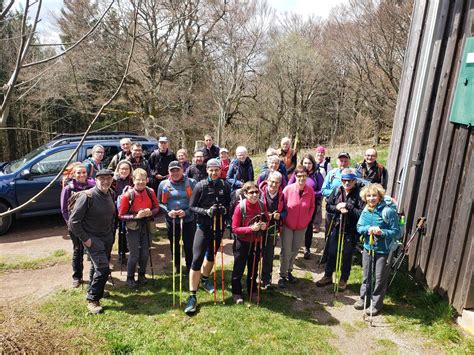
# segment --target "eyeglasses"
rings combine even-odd
[[[248,191],[247,194],[250,195],[258,195],[259,193],[259,191]]]

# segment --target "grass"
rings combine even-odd
[[[81,340],[74,344],[74,352],[123,352],[164,353],[190,351],[200,353],[222,352],[229,353],[281,353],[289,351],[298,353],[317,352],[335,352],[328,342],[333,336],[330,328],[320,325],[310,312],[301,310],[294,306],[294,298],[275,292],[266,293],[265,298],[260,307],[233,306],[230,292],[226,293],[226,305],[218,304],[213,306],[213,296],[200,291],[198,293],[199,306],[197,314],[192,317],[186,316],[182,310],[171,308],[171,279],[168,275],[157,278],[156,288],[149,286],[137,292],[122,288],[114,288],[110,298],[102,302],[106,310],[104,314],[97,316],[88,315],[85,308],[84,292],[79,290],[68,290],[55,295],[40,307],[40,313],[49,317],[61,329],[68,333],[77,331],[81,333],[93,334],[96,339],[93,345]],[[231,271],[226,271],[228,279]]]
[[[27,258],[29,257],[14,255],[16,256],[0,256],[0,271],[23,270],[27,270],[40,269],[69,261],[70,257],[66,251],[62,249],[56,250],[50,255],[44,257],[36,258]]]

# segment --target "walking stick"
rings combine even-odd
[[[224,262],[223,243],[223,231],[222,233],[223,225],[223,217],[221,213],[220,218],[220,222],[219,231],[220,229],[222,235],[220,243],[221,261],[221,278],[222,298],[222,303],[225,304],[225,281]]]
[[[180,269],[179,282],[179,304],[181,308],[182,302],[182,276],[183,278],[182,269],[183,249],[183,219],[185,218],[180,218],[180,242],[179,240],[180,248],[180,261],[179,265]]]
[[[253,291],[254,277],[255,269],[256,257],[257,245],[258,241],[259,240],[255,239],[255,243],[253,255],[253,260],[251,278],[250,292],[249,299],[249,303],[251,306],[252,300]],[[251,243],[250,246],[251,248]]]
[[[147,235],[149,243],[149,249],[148,247],[149,255],[150,266],[152,278],[152,283],[153,287],[155,287],[154,270],[153,266],[151,248],[152,244],[152,240],[150,234],[148,222],[146,222],[147,224],[146,229],[147,227]],[[150,222],[154,223],[154,219]]]
[[[263,237],[261,237],[260,240],[260,256],[259,260],[258,277],[258,282],[257,301],[257,306],[259,305],[260,301],[260,296],[262,279],[262,275],[263,265],[262,267],[263,261]],[[267,241],[268,237],[268,227],[266,231],[266,236],[265,238]]]
[[[369,260],[369,267],[367,275],[366,286],[366,290],[364,300],[363,319],[366,320],[366,307],[368,299],[370,300],[370,317],[369,322],[372,327],[372,316],[373,316],[372,312],[373,308],[372,295],[373,292],[372,287],[373,287],[372,283],[374,263],[374,247],[375,241],[372,233],[370,233],[369,238],[369,248],[368,252]]]
[[[388,287],[390,287],[392,283],[406,256],[407,255],[412,243],[418,232],[421,232],[423,229],[425,221],[426,223],[426,218],[424,217],[419,218],[419,219],[415,230],[410,237],[402,251],[402,252],[395,260],[393,264],[394,273]]]
[[[176,253],[175,255],[176,250],[175,241],[176,233],[175,228],[176,230],[175,218],[174,216],[172,223],[173,224],[172,229],[172,261],[171,259],[172,266],[172,270],[173,286],[172,290],[173,294],[172,299],[173,297],[173,307],[176,307],[176,278],[175,263],[175,259]]]
[[[343,214],[341,214],[340,221],[340,226],[338,236],[338,242],[336,258],[336,268],[334,282],[334,292],[337,294],[339,287],[339,283],[341,276],[342,258],[344,243],[344,225],[345,219]]]
[[[214,304],[215,306],[217,302],[216,277],[216,256],[217,252],[216,247],[216,239],[217,235],[216,231],[217,223],[217,217],[214,213],[213,218],[213,238],[214,236],[213,245],[214,260],[213,267],[213,274],[214,294]]]

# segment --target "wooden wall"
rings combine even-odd
[[[407,236],[414,230],[417,218],[423,216],[427,218],[425,234],[410,248],[409,267],[430,288],[447,297],[460,314],[463,308],[474,308],[473,264],[474,260],[473,196],[474,174],[474,129],[449,122],[449,115],[465,38],[474,35],[474,0],[440,0],[436,15],[436,25],[433,31],[429,25],[429,19],[434,10],[433,1],[417,0],[415,4],[402,77],[390,147],[388,167],[390,177],[388,192],[403,202],[401,207],[407,218]],[[400,183],[406,154],[411,151],[407,172],[406,189],[400,190]],[[429,30],[433,33],[431,56],[427,57],[423,49],[429,41]],[[410,128],[415,121],[417,126],[412,150],[409,146]],[[417,89],[423,77],[421,73],[426,67],[422,96],[417,98]],[[428,66],[422,64],[429,57]]]

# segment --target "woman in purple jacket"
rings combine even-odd
[[[283,192],[287,208],[287,216],[284,220],[281,238],[280,271],[280,278],[277,285],[281,288],[285,288],[287,282],[292,283],[297,283],[296,279],[292,274],[293,264],[297,254],[304,241],[305,232],[314,212],[315,204],[314,192],[312,188],[306,184],[308,177],[306,166],[298,165],[294,172],[296,183],[286,186]]]
[[[322,199],[322,187],[324,180],[323,176],[317,167],[314,157],[310,154],[305,154],[302,159],[300,164],[306,167],[308,173],[308,177],[306,180],[306,185],[310,187],[314,193],[315,202],[315,206],[317,206],[317,202]],[[309,222],[305,232],[305,248],[304,259],[310,259],[310,248],[312,243],[313,233],[313,221],[317,212],[315,207],[310,223]],[[289,182],[291,184],[296,182],[295,174],[294,173]]]
[[[64,185],[61,194],[60,202],[62,215],[67,225],[69,220],[69,215],[68,200],[72,195],[81,191],[89,189],[95,186],[95,180],[92,178],[87,176],[86,166],[81,163],[73,163],[73,167],[69,166],[66,170],[72,169],[72,179]],[[80,286],[83,276],[83,263],[84,247],[81,241],[73,233],[68,226],[68,233],[73,243],[72,269],[73,267],[73,282],[72,286],[76,288]]]

